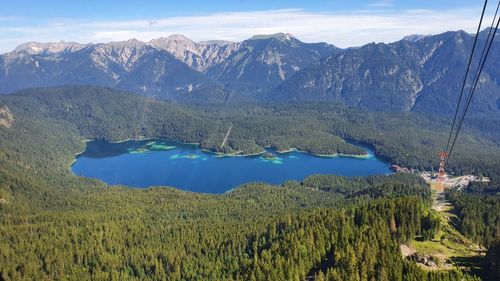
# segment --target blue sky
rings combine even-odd
[[[408,34],[433,34],[449,30],[462,29],[473,32],[479,16],[483,0],[355,0],[351,1],[321,0],[300,1],[296,0],[179,0],[175,1],[163,0],[144,1],[66,0],[31,1],[19,0],[0,0],[0,53],[12,50],[15,46],[28,41],[75,41],[83,43],[116,41],[134,38],[144,41],[171,34],[183,34],[196,41],[212,39],[232,40],[237,41],[243,40],[255,34],[265,34],[279,32],[289,32],[305,42],[325,41],[342,47],[355,46],[371,42],[388,42],[397,40]]]
[[[134,1],[78,0],[46,0],[42,1],[38,0],[29,1],[21,0],[1,0],[0,5],[1,16],[8,16],[23,17],[35,19],[67,18],[90,19],[134,19],[173,16],[200,15],[213,13],[239,11],[254,11],[288,9],[301,9],[314,12],[354,11],[358,10],[387,8],[399,10],[412,9],[434,9],[438,10],[458,8],[476,7],[481,5],[482,1],[466,0],[402,0],[398,1],[382,0],[345,0],[341,1],[337,0],[209,0],[192,0],[174,1],[164,0],[142,1],[138,0]]]

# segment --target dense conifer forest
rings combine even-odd
[[[443,271],[428,271],[401,255],[400,245],[416,238],[431,239],[439,228],[430,211],[431,190],[421,178],[408,174],[348,178],[330,175],[313,175],[301,181],[288,181],[276,186],[260,183],[248,183],[222,195],[191,193],[168,187],[137,189],[120,186],[109,186],[98,180],[77,177],[68,169],[76,154],[84,149],[86,139],[122,140],[132,138],[165,138],[178,141],[199,143],[202,148],[215,150],[231,124],[234,129],[225,152],[253,153],[268,145],[283,150],[294,148],[320,154],[364,154],[363,150],[353,144],[357,142],[373,147],[378,155],[392,162],[416,169],[436,169],[435,152],[444,141],[446,122],[437,119],[409,114],[369,113],[334,105],[259,105],[236,109],[176,105],[146,99],[109,89],[89,87],[64,87],[29,90],[0,98],[0,107],[7,107],[14,117],[13,126],[0,128],[0,280],[306,280],[478,280],[482,277],[460,268]],[[484,260],[484,274],[494,276],[499,254],[497,238],[500,225],[498,214],[499,200],[490,190],[448,193],[448,198],[455,205],[458,219],[457,227],[463,234],[491,250]],[[499,179],[499,151],[490,135],[477,135],[472,125],[460,141],[457,156],[449,168],[456,173],[469,172],[491,177],[494,185]]]
[[[494,241],[500,237],[500,195],[477,194],[466,191],[464,192],[451,192],[448,197],[452,204],[456,207],[455,211],[461,219],[458,225],[458,229],[467,236],[471,238],[476,242],[487,247],[491,246]]]

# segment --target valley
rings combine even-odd
[[[485,0],[478,29],[474,3],[423,1],[332,1],[255,1],[180,1],[120,2],[66,3],[6,1],[0,5],[0,110],[0,281],[37,280],[113,280],[344,281],[500,281],[500,32],[500,0],[494,14]]]
[[[423,244],[413,244],[425,253],[425,247],[441,229],[452,227],[434,223],[431,190],[421,178],[406,173],[387,176],[347,177],[332,175],[311,175],[299,180],[289,180],[274,184],[252,182],[244,184],[225,194],[204,194],[163,186],[141,189],[108,185],[99,180],[75,176],[68,168],[76,154],[85,150],[84,140],[116,141],[141,138],[162,138],[187,143],[199,143],[200,148],[220,153],[257,153],[268,147],[279,152],[294,148],[316,154],[366,154],[355,143],[364,143],[381,159],[414,169],[431,170],[435,164],[435,153],[429,150],[429,143],[438,143],[446,138],[440,128],[447,124],[438,118],[396,113],[373,113],[337,105],[306,103],[300,106],[285,104],[279,106],[251,105],[239,108],[170,104],[107,88],[67,87],[32,89],[0,97],[0,103],[10,111],[11,127],[0,127],[0,191],[1,205],[0,250],[1,276],[5,279],[62,279],[67,274],[81,280],[102,279],[139,280],[182,279],[303,280],[312,271],[319,280],[324,276],[337,280],[358,276],[362,279],[384,275],[390,280],[427,279],[478,280],[478,274],[458,267],[435,270],[422,269],[412,259],[402,259],[400,246],[425,236]],[[475,130],[470,127],[458,147],[460,155],[448,169],[456,173],[481,171],[495,185],[498,181],[498,150],[488,137],[471,137]],[[490,230],[469,238],[486,247],[493,239]],[[169,144],[150,143],[150,149],[171,151]],[[144,155],[146,150],[138,146],[131,155]],[[458,214],[459,220],[470,225],[468,218]],[[328,266],[320,267],[324,260],[334,261]],[[466,257],[468,253],[458,252],[453,256]],[[233,124],[229,136],[227,124]]]

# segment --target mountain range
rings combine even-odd
[[[113,87],[156,98],[179,101],[213,102],[247,100],[280,102],[285,101],[310,101],[339,102],[351,106],[383,111],[413,111],[437,114],[453,114],[464,75],[474,36],[463,31],[456,31],[433,35],[411,35],[393,43],[373,43],[354,48],[341,49],[326,43],[304,43],[290,34],[258,35],[241,42],[215,41],[195,42],[181,35],[174,35],[145,42],[134,39],[118,42],[91,44],[81,44],[72,42],[24,43],[11,52],[0,55],[0,92],[7,93],[27,88],[63,85],[92,85]],[[486,114],[500,114],[500,49],[497,37],[479,83],[472,107],[473,111]],[[480,33],[479,46],[484,42],[488,29]]]

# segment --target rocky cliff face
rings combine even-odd
[[[231,54],[237,50],[240,44],[235,42],[219,41],[210,41],[197,43],[181,35],[171,35],[170,37],[155,39],[148,42],[151,46],[160,49],[165,50],[181,61],[193,68],[199,71],[204,71],[213,66],[225,60]]]
[[[14,122],[14,117],[12,113],[7,106],[0,106],[0,127],[10,128],[13,126]]]
[[[198,71],[181,62],[168,52],[137,40],[133,39],[126,41],[101,44],[75,45],[71,43],[58,43],[59,47],[50,44],[29,43],[17,48],[14,52],[6,54],[0,57],[0,92],[9,92],[25,88],[64,85],[93,85],[114,87],[160,98],[172,98],[183,94],[196,92],[198,88],[202,87],[208,91],[214,91],[220,87],[219,83]]]
[[[223,83],[239,90],[247,88],[264,89],[275,86],[284,81],[300,70],[323,57],[339,50],[333,46],[326,44],[308,44],[300,41],[290,34],[277,33],[279,34],[260,36],[255,36],[245,41],[241,42],[237,48],[223,61],[210,67],[207,72],[211,76]]]

